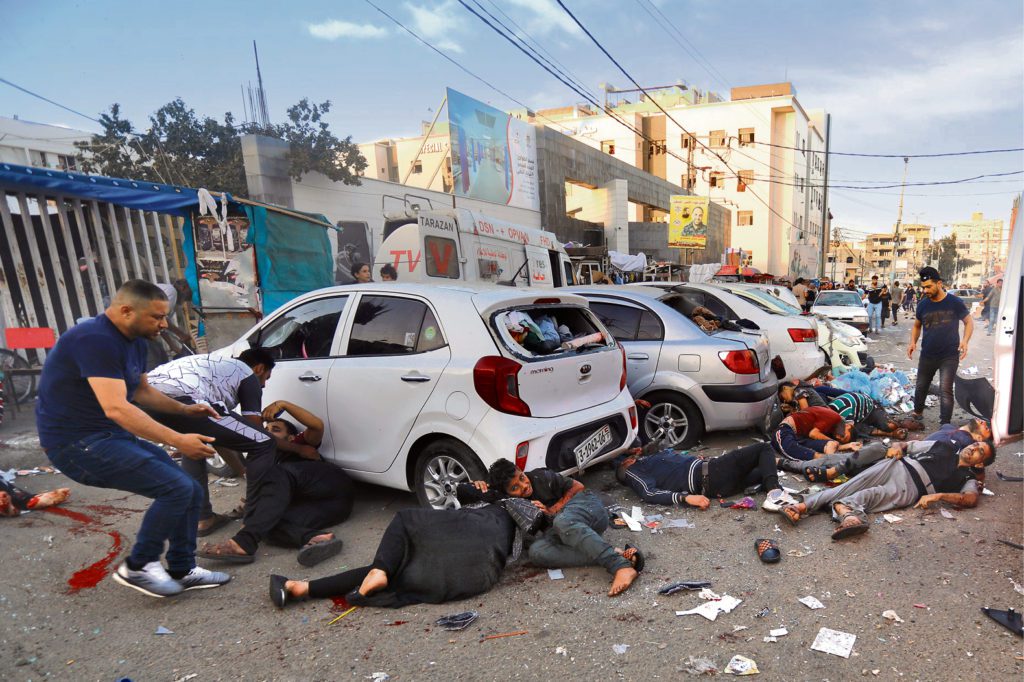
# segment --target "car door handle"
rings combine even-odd
[[[627,355],[627,359],[634,360],[648,360],[650,356],[646,353],[631,353]]]
[[[417,374],[412,375],[405,375],[401,377],[401,381],[412,383],[418,383],[427,382],[432,379],[428,376]]]
[[[298,377],[299,380],[305,382],[318,382],[322,380],[322,377],[311,372],[306,372]]]

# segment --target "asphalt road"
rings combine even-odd
[[[737,654],[755,660],[764,680],[847,680],[861,677],[899,680],[1022,679],[1022,641],[979,612],[981,606],[1024,610],[1024,594],[1015,593],[1013,581],[1024,584],[1023,553],[996,540],[1023,541],[1024,487],[988,476],[991,491],[974,510],[951,510],[951,520],[937,510],[896,512],[903,520],[892,525],[876,518],[868,535],[842,543],[830,542],[831,520],[820,514],[792,528],[775,515],[714,507],[704,512],[672,510],[672,518],[688,518],[696,527],[649,532],[608,531],[614,543],[636,542],[646,551],[648,568],[631,591],[615,600],[604,596],[610,578],[599,569],[566,569],[564,580],[550,580],[546,571],[515,565],[492,592],[460,603],[414,606],[399,610],[358,609],[333,625],[327,623],[339,614],[330,602],[306,602],[278,612],[267,600],[267,575],[273,572],[306,579],[369,563],[380,535],[396,510],[415,504],[411,495],[378,488],[361,489],[352,520],[336,529],[347,545],[339,557],[311,570],[298,566],[291,551],[265,545],[255,564],[232,569],[234,581],[222,589],[192,592],[170,600],[150,599],[105,579],[73,592],[68,584],[77,571],[109,556],[112,566],[123,558],[111,533],[120,534],[128,547],[147,501],[134,496],[71,484],[73,496],[66,509],[90,517],[90,523],[40,511],[0,522],[0,679],[7,680],[311,680],[368,679],[382,671],[394,680],[593,679],[677,679],[686,675],[688,657],[704,657],[721,669]],[[703,603],[694,592],[660,597],[658,587],[682,579],[710,579],[714,590],[743,600],[736,609],[712,622],[696,615],[674,615]],[[857,635],[848,660],[809,649],[822,626]],[[878,359],[904,367],[907,326],[885,330],[870,350]],[[630,505],[635,502],[605,468],[586,473],[584,483]],[[433,625],[437,617],[465,610],[478,610],[481,618],[464,632],[448,633]],[[40,450],[0,449],[0,469],[46,463]],[[754,539],[776,537],[785,556],[781,564],[763,565],[755,556]],[[1022,476],[1021,442],[1002,447],[993,469]],[[709,436],[702,450],[711,455],[751,441],[750,432]],[[991,346],[983,335],[976,339],[965,364],[990,373]],[[241,489],[212,485],[215,509],[224,511],[236,505]],[[18,479],[25,488],[40,490],[68,484],[61,475],[43,475]],[[813,611],[796,600],[811,594],[826,606]],[[773,643],[762,639],[779,626],[790,632]],[[904,622],[891,622],[880,615],[892,608]],[[481,641],[484,636],[522,631],[526,634]],[[937,425],[937,407],[928,413],[928,427]],[[22,420],[0,430],[0,437],[22,426]],[[667,511],[643,504],[648,515]],[[155,635],[161,625],[174,634]]]

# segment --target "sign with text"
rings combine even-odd
[[[508,114],[449,88],[447,95],[454,191],[458,195],[526,209],[539,210],[539,197],[537,171],[536,131],[532,126]]]
[[[668,247],[673,248],[705,248],[707,241],[707,226],[710,198],[706,197],[683,195],[671,195],[670,200],[670,216],[668,228]]]

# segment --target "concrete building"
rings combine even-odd
[[[960,261],[969,260],[975,262],[959,272],[957,276],[957,283],[972,287],[978,287],[984,279],[1005,268],[1008,243],[1008,237],[1005,233],[1005,222],[1000,219],[985,219],[982,212],[974,212],[970,220],[950,224],[951,233],[956,235],[957,256]]]
[[[76,156],[79,151],[74,145],[75,142],[87,142],[91,140],[92,133],[65,127],[26,121],[15,118],[0,117],[0,162],[44,168],[63,170],[77,170]]]
[[[845,283],[852,279],[860,281],[864,278],[866,264],[864,243],[837,239],[830,242],[830,246],[827,255],[823,276],[837,282]]]
[[[932,226],[918,224],[906,224],[901,226],[898,236],[893,231],[868,234],[864,241],[865,258],[868,264],[868,276],[877,274],[883,281],[890,282],[897,281],[904,282],[908,279],[916,279],[918,270],[929,262],[929,251],[932,240]]]
[[[582,105],[527,112],[514,112],[550,129],[559,130],[593,148],[682,187],[696,195],[704,195],[732,209],[731,238],[728,245],[752,252],[754,267],[777,275],[816,276],[821,273],[828,232],[827,171],[825,153],[828,145],[829,115],[823,110],[804,110],[791,83],[732,88],[730,100],[680,86],[649,90],[651,98],[641,94],[636,101],[625,99],[608,104],[615,115],[644,135],[633,132],[613,116]],[[667,220],[665,212],[635,205],[631,220],[655,222]],[[609,93],[623,93],[605,85]],[[655,102],[670,114],[661,112]]]

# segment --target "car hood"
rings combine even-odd
[[[811,309],[813,313],[823,315],[830,317],[867,317],[867,311],[863,307],[847,306],[815,306]]]

